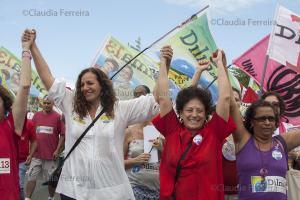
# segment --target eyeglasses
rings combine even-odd
[[[259,116],[261,117],[252,118],[255,120],[259,122],[265,122],[267,120],[272,123],[275,122],[275,117],[273,116]]]

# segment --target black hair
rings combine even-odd
[[[206,119],[211,114],[213,105],[212,97],[210,91],[206,89],[195,87],[192,86],[190,87],[185,88],[178,93],[176,100],[176,109],[177,113],[181,113],[182,112],[184,107],[189,101],[193,99],[197,99],[201,102],[203,103],[205,109]]]
[[[247,130],[253,135],[254,134],[252,124],[251,126],[252,122],[256,114],[256,110],[261,107],[271,107],[274,112],[275,116],[275,126],[278,127],[279,123],[279,117],[277,111],[277,110],[273,105],[268,102],[265,101],[261,99],[261,100],[256,101],[252,103],[248,109],[246,110],[244,118],[244,125]]]

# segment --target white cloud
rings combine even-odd
[[[166,3],[178,5],[185,5],[191,7],[202,7],[206,5],[210,5],[210,8],[214,11],[215,11],[219,13],[228,12],[230,12],[243,9],[248,8],[258,3],[264,3],[269,1],[267,0],[219,0],[164,0]]]

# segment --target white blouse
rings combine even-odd
[[[111,120],[104,113],[90,130],[71,154],[69,158],[65,161],[56,191],[77,200],[125,200],[134,199],[134,197],[129,181],[124,168],[123,150],[124,134],[125,130],[128,125],[139,123],[148,120],[158,113],[159,109],[158,105],[152,95],[147,95],[139,98],[125,101],[118,101],[115,105],[114,111],[115,117]],[[71,90],[67,89],[64,81],[55,80],[49,91],[49,98],[53,99],[55,103],[62,111],[65,116],[66,123],[65,146],[65,152],[67,153],[78,138],[92,121],[89,115],[80,120],[77,114],[73,112],[73,102],[74,94]],[[101,104],[97,110],[96,115],[102,110]]]

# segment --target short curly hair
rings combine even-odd
[[[76,84],[76,90],[74,100],[74,112],[78,114],[81,119],[87,115],[88,113],[89,105],[81,90],[81,80],[84,74],[88,72],[90,72],[96,75],[97,79],[98,82],[101,87],[101,91],[99,99],[100,102],[102,107],[103,107],[105,112],[109,117],[113,118],[114,116],[114,107],[115,103],[117,100],[114,89],[113,90],[112,82],[104,72],[103,72],[98,68],[94,67],[90,67],[83,70],[79,75]]]
[[[268,96],[274,96],[278,99],[279,103],[280,112],[279,114],[280,116],[284,114],[286,106],[284,101],[282,97],[281,98],[280,94],[274,91],[268,91],[264,93],[261,97],[261,99],[265,100]]]
[[[245,113],[244,120],[244,124],[245,128],[249,131],[249,133],[253,135],[254,134],[252,124],[251,126],[252,121],[254,118],[256,114],[256,110],[261,107],[271,107],[274,112],[275,116],[275,124],[276,128],[278,127],[279,123],[279,117],[277,111],[277,110],[273,105],[268,102],[267,102],[262,99],[259,100],[254,102],[253,102],[246,111]]]
[[[0,97],[2,98],[4,106],[4,112],[6,113],[10,111],[11,109],[11,107],[13,103],[13,98],[11,94],[6,88],[1,85],[0,86]]]
[[[177,113],[181,113],[182,112],[184,107],[189,101],[193,99],[197,99],[201,102],[203,103],[205,109],[206,119],[208,119],[208,117],[211,113],[212,112],[213,104],[211,93],[210,94],[209,90],[192,86],[190,87],[185,88],[178,93],[176,100],[176,109]]]

